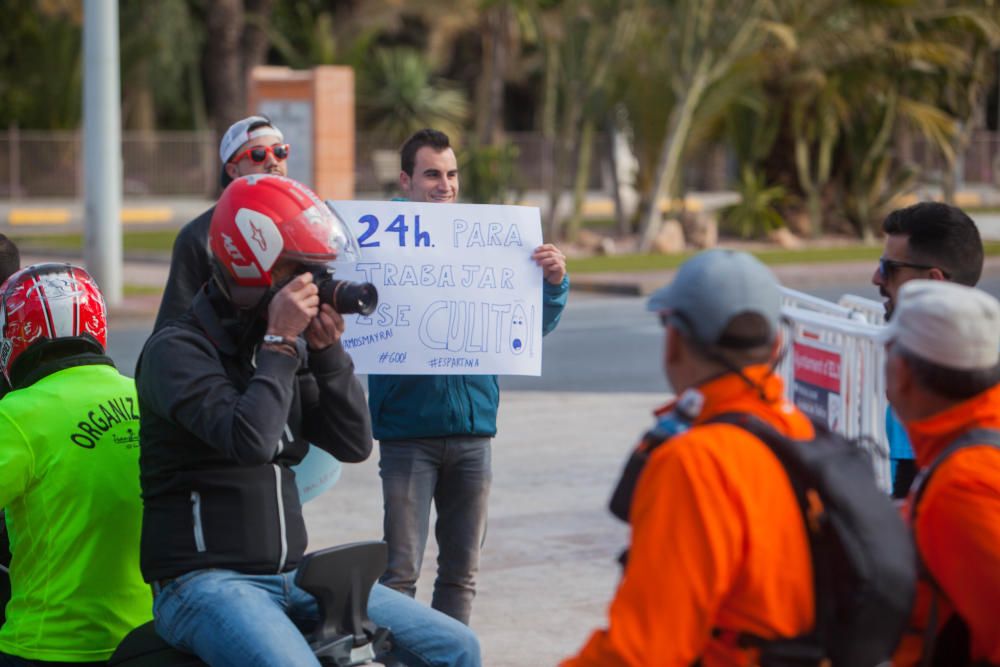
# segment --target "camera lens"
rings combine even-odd
[[[378,304],[378,295],[376,287],[370,283],[360,283],[344,280],[331,279],[320,282],[319,289],[320,300],[333,306],[336,311],[342,314],[352,314],[356,313],[367,316],[373,312]]]

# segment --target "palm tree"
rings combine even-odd
[[[895,157],[892,143],[902,127],[924,136],[949,161],[954,154],[955,120],[942,99],[943,84],[934,75],[945,78],[970,69],[964,43],[986,38],[991,24],[981,7],[971,5],[931,7],[925,2],[890,0],[776,0],[770,19],[783,39],[773,41],[757,53],[762,59],[761,76],[753,94],[767,101],[757,106],[769,125],[777,120],[780,129],[765,164],[769,182],[781,183],[804,195],[813,233],[817,235],[830,215],[848,219],[862,238],[871,238],[871,223],[891,202],[894,195],[912,183],[915,174]],[[962,26],[945,39],[931,26],[957,21]]]
[[[642,225],[640,247],[644,251],[648,250],[659,228],[660,220],[659,201],[675,186],[688,138],[694,125],[698,110],[711,88],[720,82],[741,62],[756,52],[767,40],[773,27],[767,19],[771,10],[771,2],[767,0],[731,0],[725,3],[714,0],[664,0],[654,5],[656,21],[651,23],[659,33],[662,46],[652,57],[660,59],[667,72],[673,104],[668,117]]]
[[[410,48],[377,49],[359,76],[358,110],[362,123],[391,145],[398,145],[415,131],[427,127],[433,127],[453,136],[460,135],[468,113],[468,103],[463,93],[443,81],[434,79],[425,57]]]

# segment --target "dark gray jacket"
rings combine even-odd
[[[185,225],[180,231],[174,242],[169,273],[154,327],[154,331],[159,329],[167,322],[181,316],[187,311],[196,295],[211,276],[211,256],[208,244],[208,234],[211,220],[214,210],[214,206]]]
[[[141,568],[147,581],[174,577],[196,569],[223,568],[249,573],[275,573],[295,568],[306,549],[306,532],[292,466],[304,458],[310,441],[345,462],[363,461],[371,453],[372,435],[364,394],[349,356],[339,344],[313,354],[300,347],[299,358],[257,347],[265,326],[263,321],[248,327],[229,314],[231,307],[212,282],[196,296],[189,312],[154,333],[143,348],[136,374],[141,424],[140,470],[144,505],[141,552]]]

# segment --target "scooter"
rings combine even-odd
[[[358,665],[380,665],[374,660],[390,651],[390,629],[376,626],[367,616],[368,598],[373,585],[385,569],[387,561],[387,548],[384,542],[368,541],[334,547],[307,554],[300,562],[294,583],[317,598],[321,620],[305,638],[323,666],[350,667]],[[195,656],[175,650],[157,635],[152,621],[133,630],[123,639],[109,662],[109,667],[204,667],[205,663]]]

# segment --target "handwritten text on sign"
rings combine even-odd
[[[373,283],[379,292],[379,306],[370,317],[350,315],[342,342],[353,358],[359,374],[498,374],[541,375],[541,315],[542,271],[530,257],[534,249],[542,243],[539,210],[531,207],[400,202],[334,201],[330,203],[357,237],[361,250],[361,261],[352,269],[337,269],[336,278]]]

